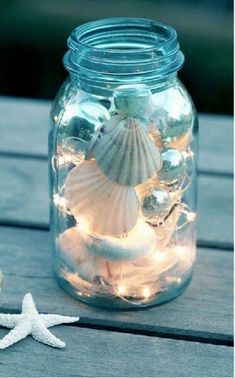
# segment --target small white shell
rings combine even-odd
[[[81,234],[77,227],[72,227],[63,232],[59,237],[59,247],[62,254],[61,256],[65,261],[65,263],[69,265],[71,269],[78,273],[80,277],[91,282],[93,282],[96,276],[101,276],[107,279],[108,275],[107,267],[104,260],[99,259],[87,252],[87,250],[82,240]]]
[[[128,118],[120,122],[116,127],[115,127],[102,136],[98,142],[96,148],[96,161],[102,172],[112,180],[122,185],[128,185],[135,186],[146,181],[151,177],[155,175],[157,171],[161,168],[160,152],[148,135],[143,124],[140,121],[133,118]]]
[[[84,243],[91,254],[103,258],[107,260],[118,261],[129,261],[136,260],[144,256],[150,252],[155,246],[156,241],[156,237],[154,232],[150,226],[143,221],[139,220],[135,227],[128,233],[127,237],[120,238],[108,237],[104,237],[102,238],[95,235],[88,235],[82,234]]]
[[[126,186],[121,186],[113,182],[103,175],[97,166],[94,160],[89,161],[85,161],[81,164],[70,171],[65,182],[65,196],[72,213],[84,227],[86,229],[97,234],[114,236],[126,234],[135,226],[139,213],[140,204],[134,188]]]

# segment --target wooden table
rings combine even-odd
[[[232,248],[232,118],[207,115],[200,115],[199,203],[198,238],[198,258],[192,283],[186,292],[175,301],[156,308],[134,312],[113,312],[90,307],[73,300],[60,289],[52,276],[50,248],[48,242],[48,228],[47,145],[47,127],[50,105],[49,101],[39,101],[9,98],[0,98],[0,252],[0,266],[4,275],[4,282],[0,305],[0,312],[20,312],[23,294],[30,291],[33,295],[40,312],[81,316],[79,323],[52,328],[52,332],[67,343],[65,350],[56,350],[35,341],[30,337],[7,349],[0,352],[0,376],[11,376],[49,377],[95,376],[213,377],[217,376],[224,377],[232,376],[233,311],[232,280],[233,263]],[[0,338],[9,331],[0,327]]]

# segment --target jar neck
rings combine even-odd
[[[172,27],[153,20],[130,18],[116,18],[112,19],[105,19],[87,23],[75,29],[72,33],[68,40],[69,51],[64,55],[64,65],[71,75],[73,80],[79,82],[80,87],[89,92],[107,95],[112,93],[115,89],[121,85],[144,84],[152,91],[157,91],[170,86],[175,79],[177,72],[182,66],[185,58],[179,48],[179,46],[176,32]]]

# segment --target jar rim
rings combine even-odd
[[[184,56],[180,50],[177,34],[174,28],[161,22],[149,19],[123,17],[125,18],[111,18],[92,21],[79,26],[73,30],[68,40],[69,51],[64,55],[64,66],[70,72],[73,77],[77,79],[88,88],[103,88],[106,90],[111,90],[121,84],[133,84],[141,82],[145,84],[151,89],[164,86],[166,82],[176,76],[176,72],[182,67],[184,60]]]
[[[166,44],[177,39],[177,34],[175,30],[172,26],[168,25],[156,20],[141,18],[119,17],[121,18],[107,18],[88,22],[81,25],[77,27],[72,31],[71,35],[68,40],[69,48],[72,42],[77,45],[77,48],[84,48],[91,51],[100,53],[101,52],[109,53],[121,52],[128,54],[135,54],[143,50],[147,52],[155,50],[159,50],[163,44]],[[113,48],[110,42],[111,47],[98,47],[94,45],[91,45],[91,40],[86,38],[88,33],[88,35],[92,32],[98,33],[106,31],[112,31],[112,28],[129,30],[133,30],[135,28],[146,32],[150,34],[151,33],[156,35],[156,41],[159,37],[159,33],[162,33],[162,36],[166,37],[155,45],[149,46],[142,46],[140,50],[140,48],[130,48],[132,49],[117,47]],[[137,36],[140,38],[140,35]]]

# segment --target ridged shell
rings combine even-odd
[[[84,238],[83,241],[90,253],[98,257],[103,258],[107,260],[118,261],[129,261],[136,260],[144,256],[150,252],[154,248],[156,241],[156,237],[154,232],[152,228],[142,220],[139,220],[135,227],[128,233],[127,237],[119,238],[110,237],[106,237],[100,238],[95,236],[82,234]]]
[[[133,118],[128,118],[120,122],[116,127],[115,127],[102,136],[97,144],[95,154],[97,163],[103,173],[113,181],[123,185],[135,186],[147,181],[150,177],[155,176],[161,165],[160,154],[158,149],[148,135],[143,124],[140,121]]]
[[[81,164],[70,171],[65,182],[65,196],[72,213],[86,229],[97,234],[114,236],[126,234],[135,226],[139,213],[140,204],[134,188],[120,185],[114,183],[102,174],[95,161],[85,161]]]

